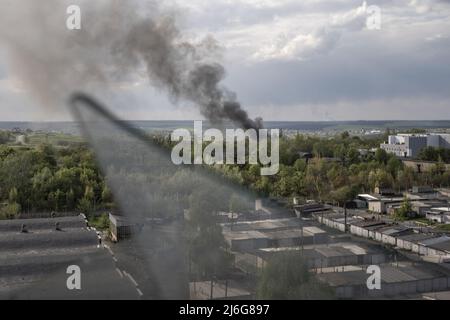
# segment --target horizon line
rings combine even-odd
[[[359,119],[357,120],[263,120],[263,122],[289,122],[293,123],[298,122],[441,122],[450,121],[450,119],[414,119],[369,119],[371,120],[363,119]],[[201,121],[211,121],[207,119],[157,119],[159,120],[151,119],[120,119],[120,121],[127,121],[131,122],[144,121],[151,121],[155,122],[172,121],[186,122]],[[0,123],[12,123],[16,122],[29,123],[54,123],[69,122],[76,123],[76,120],[0,120]],[[233,121],[228,120],[226,121],[222,121],[226,123]]]

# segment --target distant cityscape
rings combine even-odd
[[[269,129],[276,128],[281,130],[290,135],[298,133],[308,133],[322,135],[333,135],[340,132],[347,131],[356,135],[372,135],[383,134],[388,130],[407,131],[412,129],[419,128],[427,132],[436,132],[441,133],[450,132],[450,120],[422,121],[402,121],[398,120],[386,121],[382,120],[376,121],[371,120],[365,121],[265,121],[264,126]],[[73,121],[35,122],[24,122],[0,121],[0,130],[9,130],[24,131],[28,129],[33,131],[58,132],[72,134],[79,134],[79,124]],[[145,131],[170,131],[179,128],[191,128],[194,122],[190,120],[163,120],[159,121],[145,120],[137,121],[124,121],[133,126],[140,128]],[[224,127],[234,127],[229,123],[225,123]],[[204,125],[208,128],[208,121],[204,121]]]

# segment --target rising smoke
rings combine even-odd
[[[178,11],[161,5],[155,1],[85,0],[72,1],[62,0],[47,0],[43,1],[27,0],[0,0],[0,39],[9,52],[12,61],[13,69],[21,81],[46,106],[59,108],[73,91],[83,90],[94,93],[104,88],[113,88],[119,81],[135,81],[141,77],[148,77],[151,85],[168,93],[173,102],[188,101],[198,106],[202,115],[214,123],[229,120],[246,129],[263,127],[261,119],[252,120],[237,100],[235,94],[221,85],[226,73],[223,66],[217,61],[218,47],[211,36],[199,41],[188,41],[177,26]],[[67,30],[66,25],[66,7],[74,4],[80,5],[82,12],[82,29],[77,31]]]

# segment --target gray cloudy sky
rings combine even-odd
[[[200,39],[207,35],[214,37],[222,48],[222,59],[227,71],[226,86],[236,92],[238,98],[251,117],[261,116],[266,120],[300,120],[450,119],[450,0],[375,0],[366,2],[351,0],[199,0],[182,1],[167,1],[166,7],[180,7],[178,23],[185,38]],[[109,93],[108,101],[117,113],[128,119],[201,119],[198,109],[183,101],[176,103],[169,101],[164,93],[152,88],[146,81],[119,82]],[[9,64],[7,49],[2,43],[0,38],[0,120],[61,120],[70,118],[61,106],[61,112],[49,112],[42,108]],[[366,29],[367,9],[371,4],[381,7],[381,30]],[[0,6],[15,5],[7,0],[0,0]]]

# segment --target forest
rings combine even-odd
[[[338,202],[359,192],[371,192],[376,187],[390,188],[400,191],[409,189],[414,185],[427,185],[435,187],[450,186],[450,172],[445,170],[444,164],[447,159],[447,150],[425,148],[418,158],[437,162],[429,172],[418,173],[403,164],[401,160],[381,149],[377,148],[384,137],[364,138],[343,133],[330,138],[302,135],[288,137],[282,136],[280,140],[280,172],[273,176],[260,176],[260,165],[255,164],[233,165],[217,165],[213,168],[217,173],[264,196],[281,197],[296,197],[300,199],[312,199],[323,202]],[[42,143],[32,146],[18,146],[9,144],[11,132],[0,132],[0,218],[12,218],[21,212],[53,211],[57,212],[74,211],[89,213],[98,210],[115,208],[112,193],[96,162],[93,151],[84,143],[72,143],[58,144]],[[174,144],[166,137],[157,137],[157,143],[169,148]],[[163,190],[168,183],[177,184],[175,177],[171,179],[162,179],[159,185]],[[124,148],[124,155],[130,155]],[[308,159],[303,156],[310,153]]]
[[[88,212],[98,209],[112,206],[112,195],[97,167],[92,151],[84,145],[78,145],[65,148],[60,148],[47,144],[42,144],[36,147],[20,147],[1,144],[0,149],[0,218],[13,218],[22,212],[30,212],[53,211],[57,212],[74,211]]]

